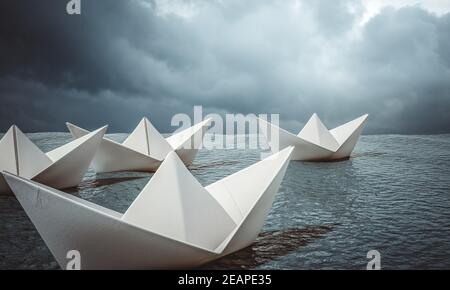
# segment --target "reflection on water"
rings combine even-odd
[[[262,232],[259,236],[254,244],[242,250],[224,257],[218,260],[212,262],[201,267],[203,269],[252,269],[295,251],[301,250],[300,248],[322,237],[329,232],[333,230],[334,225],[330,224],[331,225],[313,226],[308,226],[304,228],[293,228]]]
[[[81,183],[76,187],[65,189],[64,190],[65,192],[70,193],[76,193],[85,189],[91,188],[92,189],[104,186],[111,185],[122,182],[131,181],[143,178],[146,178],[144,177],[135,176],[132,176],[128,177],[116,177],[96,179],[86,180]]]
[[[225,166],[231,166],[235,165],[239,163],[239,161],[220,161],[218,162],[210,162],[209,164],[201,165],[193,165],[189,166],[189,169],[192,170],[202,170],[215,168]]]
[[[450,135],[411,136],[391,135],[373,136],[362,136],[351,158],[340,162],[291,162],[260,236],[252,246],[205,266],[214,269],[365,269],[367,262],[366,253],[374,248],[381,253],[382,269],[449,269],[450,263]],[[14,196],[0,196],[0,269],[58,269],[57,264]],[[89,170],[80,186],[65,191],[123,214],[151,177],[152,173],[124,172],[97,174]],[[192,172],[203,185],[207,185],[248,166],[260,160],[260,151],[252,149],[229,149],[225,150],[201,150],[192,167]],[[29,135],[45,152],[69,141],[71,135],[63,133],[39,133]],[[111,138],[119,141],[126,138],[126,134],[113,134]]]
[[[383,155],[386,153],[380,152],[359,152],[361,153],[356,153],[352,154],[352,158],[365,157],[378,157]]]

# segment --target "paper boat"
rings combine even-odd
[[[369,114],[366,114],[331,130],[328,130],[316,114],[313,114],[307,123],[297,136],[283,129],[260,118],[258,123],[260,130],[266,137],[270,136],[274,132],[278,134],[278,144],[274,137],[267,138],[272,151],[276,152],[277,148],[282,149],[291,146],[295,146],[291,159],[305,161],[319,161],[336,160],[349,158],[360,136]]]
[[[211,120],[210,118],[173,135],[165,139],[154,127],[147,118],[143,118],[135,129],[122,144],[104,137],[99,149],[93,160],[92,165],[93,169],[97,173],[120,171],[146,171],[153,172],[158,168],[165,157],[171,151],[175,151],[180,157],[186,166],[191,165],[202,142],[203,137]],[[66,123],[69,130],[74,138],[80,138],[90,132],[70,123]]]
[[[185,166],[176,153],[170,152],[151,179],[124,214],[116,212],[71,195],[12,174],[4,172],[4,176],[22,206],[61,267],[66,269],[68,252],[74,250],[80,253],[81,269],[162,269],[195,267],[244,248],[252,244],[260,232],[285,173],[293,147],[289,147],[255,164],[205,187],[198,182]]]
[[[47,153],[41,151],[17,126],[13,125],[7,132],[0,141],[0,171],[7,171],[31,180],[57,188],[65,188],[77,186],[81,181],[91,162],[96,152],[107,129],[107,125],[103,127],[67,144],[53,150]],[[0,194],[12,194],[4,179],[0,175]]]

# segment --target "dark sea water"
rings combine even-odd
[[[261,234],[255,244],[246,249],[205,266],[209,269],[365,269],[368,261],[366,255],[368,251],[374,249],[381,252],[381,269],[450,269],[450,135],[411,136],[395,135],[371,135],[361,137],[350,160],[329,163],[291,162],[277,197]],[[59,269],[55,261],[19,204],[13,196],[0,196],[0,269]],[[148,173],[116,173],[96,175],[90,170],[79,187],[65,191],[120,212],[124,212],[152,175]],[[192,167],[193,173],[204,186],[260,160],[260,149],[229,149],[225,150],[201,150]],[[68,133],[37,133],[29,135],[45,152],[71,140]],[[120,141],[126,138],[125,134],[111,134],[111,138]]]

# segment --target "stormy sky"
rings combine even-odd
[[[194,105],[202,105],[206,113],[280,113],[282,127],[297,132],[312,113],[316,112],[330,128],[366,113],[370,114],[365,134],[392,133],[417,134],[450,133],[450,3],[446,1],[395,1],[393,7],[388,1],[324,0],[299,1],[295,0],[192,0],[188,1],[136,0],[82,0],[82,15],[66,15],[66,0],[1,0],[0,8],[0,132],[5,132],[13,122],[26,132],[45,131],[66,131],[64,123],[70,121],[90,129],[109,123],[111,132],[129,132],[143,116],[148,116],[161,132],[172,132],[171,117],[177,113],[192,113]]]

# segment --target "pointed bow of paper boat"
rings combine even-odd
[[[145,171],[154,172],[159,166],[169,152],[174,151],[178,154],[186,166],[191,165],[196,156],[204,135],[210,123],[210,119],[205,120],[193,126],[174,134],[168,138],[164,138],[151,123],[147,118],[143,118],[134,130],[122,144],[104,137],[92,163],[93,169],[98,173],[120,171]],[[80,138],[90,132],[70,123],[65,123],[74,138]]]
[[[0,141],[0,171],[7,171],[23,177],[29,179],[57,188],[65,188],[77,186],[81,181],[93,158],[107,129],[107,125],[82,137],[46,153],[41,151],[18,127],[13,125],[7,132]],[[0,194],[12,194],[2,176],[0,176]]]
[[[292,155],[292,160],[311,161],[322,161],[337,160],[349,158],[361,134],[368,117],[368,113],[362,116],[329,131],[315,113],[312,116],[297,136],[259,117],[258,121],[260,132],[265,135],[270,146],[273,152],[291,146],[295,147],[294,151]]]
[[[204,187],[193,177],[176,153],[170,152],[158,170],[124,214],[119,213],[30,180],[5,172],[4,176],[25,211],[61,267],[65,268],[68,261],[66,254],[72,250],[80,251],[81,269],[161,269],[195,267],[239,250],[252,244],[261,230],[285,173],[293,148],[289,147],[257,163],[208,186]]]

